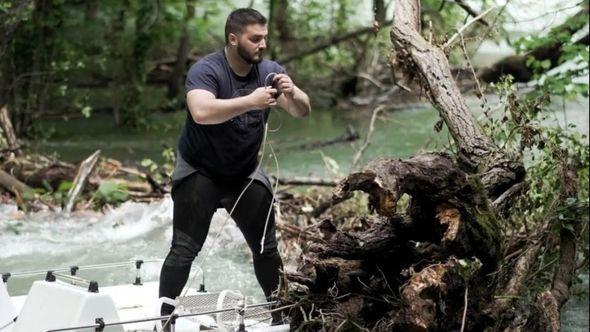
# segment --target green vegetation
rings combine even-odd
[[[97,209],[134,199],[148,202],[169,193],[176,148],[170,146],[171,133],[177,133],[185,119],[184,76],[191,64],[224,44],[223,26],[226,15],[237,6],[251,5],[269,17],[269,48],[266,57],[283,63],[298,85],[311,95],[316,121],[327,122],[337,118],[330,130],[370,115],[370,111],[383,106],[376,128],[386,134],[371,144],[380,145],[371,156],[406,157],[408,141],[425,139],[404,123],[397,123],[387,112],[428,101],[429,89],[421,81],[420,72],[393,54],[390,27],[392,8],[388,1],[318,0],[293,1],[277,0],[231,1],[193,0],[147,1],[135,0],[0,0],[0,110],[8,114],[19,142],[12,142],[0,117],[0,181],[0,198],[15,201],[21,210],[30,211],[38,204],[58,210],[65,205],[79,167],[47,156],[30,157],[30,145],[51,140],[92,142],[93,150],[106,147],[115,134],[151,136],[140,147],[127,140],[117,146],[120,162],[103,153],[90,179],[76,200],[82,208]],[[464,1],[426,0],[421,2],[421,34],[430,43],[441,48],[465,23],[492,6],[498,6],[463,32],[457,42],[444,49],[459,87],[467,95],[476,95],[482,110],[473,107],[482,128],[494,143],[516,160],[523,160],[527,172],[522,191],[509,200],[507,209],[499,212],[490,204],[473,207],[479,227],[471,230],[468,237],[475,240],[490,232],[480,242],[489,247],[501,242],[501,266],[496,281],[510,278],[521,252],[539,244],[519,300],[526,305],[550,284],[560,260],[560,245],[564,234],[573,236],[579,255],[574,275],[587,267],[589,247],[588,225],[590,152],[588,135],[565,118],[567,103],[589,98],[588,0],[573,2],[569,8],[556,8],[554,14],[568,11],[560,22],[530,33],[505,29],[515,18],[508,7],[517,2],[482,1],[472,8]],[[297,215],[297,227],[315,227],[320,217],[311,215],[319,205],[326,205],[337,230],[361,231],[367,227],[359,217],[367,213],[368,196],[358,193],[332,209],[330,189],[294,190],[295,204],[285,206],[286,213]],[[302,165],[310,156],[334,178],[346,177],[352,150],[360,148],[358,142],[339,156],[315,147],[300,153],[310,131],[322,131],[322,125],[282,129],[283,120],[276,126],[289,134],[282,137],[272,136],[283,154],[291,154]],[[504,42],[516,53],[474,69],[472,59],[484,42]],[[469,255],[458,260],[461,280],[466,285],[483,264]],[[363,323],[346,314],[338,321],[342,329],[356,330]],[[449,134],[447,146],[425,142],[423,147],[457,154]],[[319,305],[335,300],[321,294],[308,295],[302,302]],[[324,328],[324,321],[313,318],[301,324],[300,331]],[[397,122],[427,121],[417,113],[428,108],[421,106]],[[384,140],[401,140],[399,151],[389,151]],[[401,213],[412,199],[406,194],[397,204]],[[485,196],[478,174],[471,174],[474,186]],[[14,179],[27,186],[22,191],[13,185]],[[432,131],[440,132],[445,123],[442,119]],[[274,170],[273,160],[267,157],[265,165]],[[73,126],[84,127],[84,138],[76,137],[81,132]],[[163,151],[147,156],[146,149]],[[59,118],[63,123],[47,125]],[[307,217],[308,225],[298,223]]]

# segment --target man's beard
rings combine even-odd
[[[256,59],[249,55],[247,51],[240,45],[238,44],[237,48],[237,52],[240,57],[246,62],[250,64],[256,64],[260,63],[263,59],[262,54],[262,50],[260,53],[260,57],[257,59]]]

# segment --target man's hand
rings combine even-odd
[[[295,117],[303,117],[308,116],[311,110],[309,98],[303,91],[296,86],[288,75],[284,74],[276,74],[273,79],[274,84],[282,93],[282,95],[278,97],[278,103],[280,107]]]
[[[253,91],[248,97],[250,100],[252,107],[258,109],[265,109],[271,106],[276,106],[277,102],[274,96],[277,92],[277,90],[273,88],[267,87],[260,87]]]
[[[278,74],[274,76],[273,81],[276,82],[276,85],[281,92],[287,97],[291,99],[294,95],[294,84],[290,77],[288,75],[284,74]]]

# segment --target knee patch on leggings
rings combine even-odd
[[[170,266],[175,266],[177,267],[191,265],[200,250],[202,246],[195,241],[187,235],[179,230],[174,230],[174,237],[170,251],[164,263],[165,265]]]

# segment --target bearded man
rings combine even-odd
[[[273,61],[263,60],[263,54],[267,46],[267,19],[255,9],[244,8],[233,11],[227,18],[225,29],[226,47],[201,59],[190,68],[186,80],[186,102],[188,110],[187,119],[179,140],[177,162],[172,176],[173,222],[173,235],[171,247],[161,269],[159,296],[174,299],[179,296],[188,279],[192,263],[203,246],[209,230],[211,219],[217,208],[222,207],[230,212],[252,252],[255,275],[266,297],[270,298],[279,285],[279,271],[282,267],[282,261],[277,250],[272,191],[268,179],[258,166],[258,154],[265,136],[265,127],[271,107],[278,106],[295,117],[304,117],[310,114],[310,98],[295,85],[283,67]],[[174,311],[174,305],[162,304],[161,315],[169,315]],[[273,318],[274,323],[279,320],[275,314]]]

